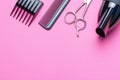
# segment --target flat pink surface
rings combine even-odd
[[[51,30],[49,31],[44,30],[41,26],[37,25],[39,21],[46,11],[51,3],[54,1],[52,0],[41,0],[45,3],[41,10],[39,14],[33,23],[29,28],[14,18],[10,17],[10,13],[14,6],[17,0],[0,0],[0,80],[120,80],[120,27],[117,28],[104,39],[99,38],[95,31],[95,29],[97,26],[97,21],[98,13],[102,0],[93,0],[89,8],[85,18],[87,22],[87,28],[83,31],[80,32],[80,38],[77,38],[75,34],[75,30],[74,25],[68,25],[64,23],[64,16],[66,12],[71,11],[72,11],[78,7],[83,0],[72,0],[69,4],[65,9]]]

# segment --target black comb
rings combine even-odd
[[[39,11],[43,4],[44,3],[38,0],[18,0],[16,3],[16,4],[13,9],[10,15],[10,16],[14,15],[12,16],[15,17],[15,15],[17,20],[20,16],[19,22],[20,21],[23,19],[22,23],[26,22],[25,23],[25,25],[29,22],[28,26],[30,26],[30,25],[33,21],[37,15],[38,10]]]

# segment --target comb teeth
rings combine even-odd
[[[44,3],[38,0],[18,0],[15,5],[10,15],[11,17],[13,14],[13,19],[15,16],[17,20],[19,17],[19,21],[21,21],[23,19],[22,23],[24,23],[24,21],[26,26],[28,24],[28,26],[30,26],[36,16],[35,14],[37,13],[42,6],[43,4]],[[29,22],[29,24],[27,23]]]

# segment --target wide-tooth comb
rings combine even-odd
[[[44,3],[38,0],[18,0],[16,3],[16,4],[13,9],[10,15],[11,17],[13,15],[14,18],[17,14],[16,20],[17,19],[19,18],[20,15],[20,17],[19,21],[21,21],[22,19],[23,17],[23,19],[22,23],[24,23],[24,21],[26,21],[25,24],[25,25],[29,22],[28,26],[30,26],[30,25],[37,15],[38,10],[39,11],[43,4]],[[25,20],[27,19],[27,21]]]

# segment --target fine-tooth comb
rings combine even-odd
[[[49,8],[45,14],[40,21],[39,24],[40,25],[47,30],[50,30],[59,17],[62,12],[69,2],[71,0],[54,0],[54,1]]]
[[[16,4],[13,9],[10,15],[11,17],[13,15],[14,18],[16,15],[16,19],[20,18],[19,19],[20,22],[23,18],[22,24],[23,23],[25,22],[25,25],[29,22],[28,26],[30,26],[32,22],[35,18],[37,14],[38,10],[39,11],[43,4],[44,3],[38,0],[18,0],[16,3]]]

